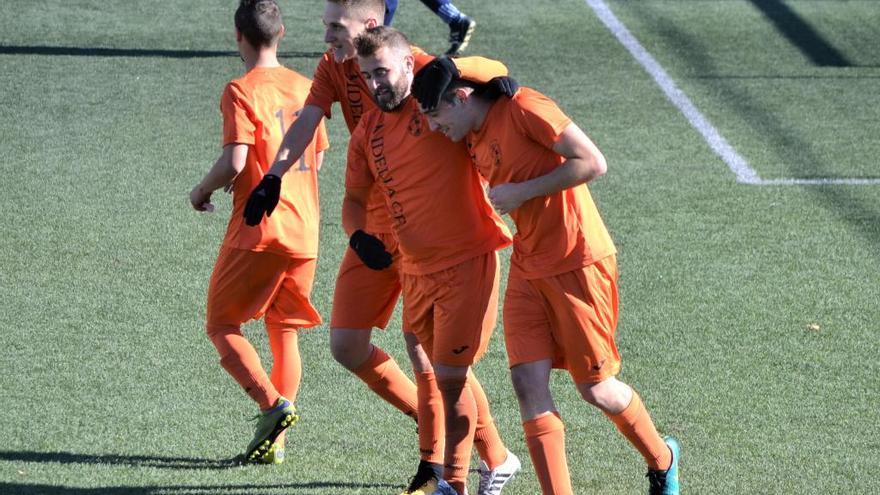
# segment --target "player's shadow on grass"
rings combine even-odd
[[[227,469],[240,466],[241,462],[238,458],[220,459],[204,459],[184,457],[168,457],[137,455],[127,455],[105,454],[99,455],[81,454],[66,452],[38,452],[16,451],[0,451],[0,461],[36,462],[43,463],[114,465],[120,465],[136,467],[175,469]]]
[[[329,489],[350,490],[355,493],[359,493],[362,488],[379,488],[383,489],[400,488],[390,484],[361,484],[342,482],[323,482],[253,485],[186,485],[164,486],[116,486],[89,488],[83,488],[52,485],[0,482],[0,493],[20,495],[175,495],[254,495],[276,493],[312,495],[316,489]]]
[[[239,53],[235,51],[195,50],[154,49],[122,48],[78,47],[46,46],[10,46],[0,45],[0,54],[9,55],[36,55],[59,56],[108,57],[140,57],[173,58],[179,59],[239,57]],[[314,59],[322,56],[323,52],[278,51],[279,58],[303,58]]]
[[[805,19],[781,0],[749,0],[775,27],[778,31],[796,47],[814,64],[818,66],[835,67],[849,67],[853,65],[851,61]]]

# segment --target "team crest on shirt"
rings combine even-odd
[[[411,135],[417,137],[421,135],[424,130],[424,120],[421,115],[418,111],[414,111],[408,126],[408,130]]]
[[[502,152],[500,144],[497,140],[493,140],[490,144],[490,149],[492,154],[493,162],[495,166],[500,166],[502,161]]]

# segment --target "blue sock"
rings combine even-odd
[[[451,2],[450,0],[421,0],[423,4],[433,11],[437,15],[447,24],[450,24],[457,21],[461,18],[462,14]]]
[[[393,20],[398,4],[398,0],[385,0],[386,11],[383,23],[385,26],[389,26],[392,24]]]

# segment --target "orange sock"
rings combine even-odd
[[[366,362],[353,371],[369,388],[387,402],[405,414],[415,419],[417,418],[418,400],[416,386],[401,370],[395,360],[390,357],[380,347],[374,346],[372,352]]]
[[[464,379],[454,379],[438,380],[438,386],[443,400],[446,431],[446,442],[444,458],[444,479],[460,494],[465,493],[466,489],[468,472],[476,427],[477,411],[476,401],[466,378]]]
[[[489,469],[494,469],[506,461],[507,455],[507,449],[500,436],[492,417],[487,397],[481,385],[473,374],[469,373],[468,378],[468,383],[476,402],[477,412],[477,422],[474,440],[474,445],[481,459],[486,462]]]
[[[564,425],[558,413],[554,412],[524,422],[523,426],[530,455],[544,495],[572,495],[573,491],[566,459]]]
[[[295,402],[301,381],[302,371],[301,359],[298,346],[298,339],[297,328],[269,328],[268,333],[270,346],[273,356],[273,365],[270,376],[271,381],[280,394],[292,402]]]
[[[671,466],[672,457],[668,446],[663,442],[640,398],[634,391],[631,402],[623,411],[614,415],[605,413],[617,427],[618,429],[642,455],[651,470],[665,470]]]
[[[220,355],[220,364],[258,405],[261,410],[266,410],[274,406],[280,395],[269,379],[263,368],[256,350],[242,334],[238,328],[226,328],[209,331],[209,337]]]
[[[418,404],[418,426],[419,442],[421,459],[430,462],[442,465],[443,461],[445,440],[445,430],[442,398],[433,372],[415,372],[416,377]]]
[[[273,364],[270,376],[271,381],[281,395],[290,401],[295,402],[301,381],[302,371],[301,359],[298,346],[298,334],[296,328],[267,326],[270,346],[273,356]],[[274,441],[279,444],[285,445],[286,429]]]

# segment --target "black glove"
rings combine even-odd
[[[250,226],[257,226],[262,220],[264,212],[267,217],[271,215],[278,203],[280,195],[281,181],[280,177],[272,174],[267,174],[252,192],[247,201],[244,212],[245,223]]]
[[[415,75],[412,86],[412,93],[423,109],[429,111],[435,109],[452,81],[459,77],[459,72],[453,61],[445,55],[434,59],[419,70],[419,72]]]
[[[352,235],[349,242],[350,246],[367,267],[374,270],[381,270],[389,267],[392,263],[392,256],[385,248],[384,244],[380,239],[361,230],[357,230]]]
[[[519,88],[519,83],[513,78],[506,76],[492,78],[488,83],[481,85],[478,94],[490,100],[494,100],[502,96],[512,98],[516,93]]]

